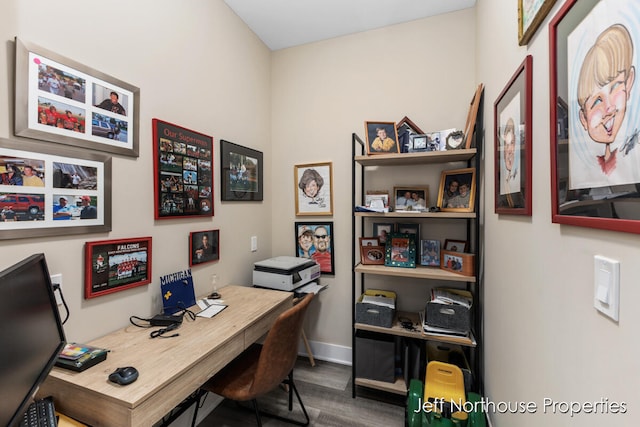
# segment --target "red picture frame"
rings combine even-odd
[[[532,75],[533,59],[532,55],[527,55],[496,100],[494,106],[495,197],[495,214],[505,214],[531,216],[532,211]]]
[[[625,141],[633,141],[637,134],[630,131],[623,135],[613,135],[614,141],[609,144],[587,143],[589,136],[580,119],[581,109],[577,87],[580,82],[580,71],[587,57],[587,52],[604,33],[604,29],[623,26],[628,30],[634,43],[636,57],[640,35],[637,26],[630,19],[637,14],[638,4],[633,2],[623,2],[605,6],[604,2],[579,2],[575,0],[566,0],[549,24],[550,106],[551,213],[553,223],[622,232],[640,234],[640,212],[635,208],[640,200],[640,192],[636,189],[640,181],[625,183],[615,177],[615,170],[605,170],[605,162],[599,164],[606,145],[611,151],[618,151],[614,167],[634,171],[638,169],[633,161],[639,148],[632,149]],[[617,118],[622,125],[620,129],[636,129],[640,124],[636,117]],[[597,157],[589,151],[575,162],[570,162],[570,156],[587,147],[601,147]],[[636,78],[632,90],[622,89],[629,94],[626,102],[635,106],[639,103]],[[571,36],[579,38],[583,35],[589,35],[591,39],[578,43],[570,43]],[[606,19],[602,19],[601,7],[607,7]],[[584,179],[584,172],[590,173],[589,180]]]
[[[173,124],[157,119],[152,119],[153,134],[154,168],[154,219],[164,219],[184,217],[205,217],[214,216],[213,179],[213,156],[214,152],[213,137]]]
[[[135,238],[86,242],[85,247],[85,299],[88,299],[148,284],[151,280],[152,274],[152,237]]]

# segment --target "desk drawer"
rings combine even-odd
[[[245,330],[245,348],[247,348],[257,341],[268,332],[278,316],[289,308],[291,307],[291,300],[288,300],[254,323]]]

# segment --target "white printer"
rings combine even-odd
[[[320,277],[320,265],[308,258],[284,256],[279,256],[254,263],[253,278],[253,285],[263,287],[287,291],[291,291]]]

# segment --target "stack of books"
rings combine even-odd
[[[58,356],[56,363],[56,366],[75,371],[80,372],[85,370],[107,359],[108,350],[77,343],[68,343],[61,351]]]

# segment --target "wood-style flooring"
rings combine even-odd
[[[351,367],[317,360],[315,367],[311,366],[308,359],[300,357],[294,370],[294,380],[310,418],[310,426],[325,427],[369,427],[376,426],[385,427],[404,426],[404,397],[386,394],[375,394],[359,387],[357,397],[352,399]],[[225,400],[197,426],[202,427],[244,427],[257,425],[250,401],[243,409],[234,402]],[[304,417],[294,394],[293,401],[293,411],[289,413],[287,408],[288,392],[282,388],[278,388],[257,401],[260,409],[298,420],[303,421]],[[262,422],[265,427],[281,427],[293,425],[263,415]],[[366,398],[366,393],[375,398]]]

